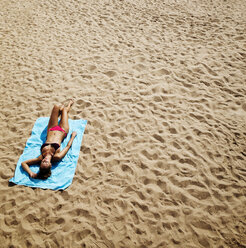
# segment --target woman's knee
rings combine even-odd
[[[65,108],[64,106],[64,111],[68,113],[69,112],[69,108],[66,106]]]
[[[53,110],[59,111],[60,109],[60,105],[59,107],[56,103],[53,108]]]

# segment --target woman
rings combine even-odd
[[[28,173],[31,178],[46,179],[51,175],[51,169],[52,165],[51,162],[56,162],[62,159],[66,154],[70,148],[75,137],[76,137],[77,133],[73,132],[69,141],[66,147],[60,152],[60,147],[61,143],[66,136],[69,131],[68,114],[72,105],[74,104],[73,100],[69,100],[68,106],[64,107],[63,105],[60,107],[56,105],[53,108],[50,118],[47,131],[47,138],[45,143],[41,147],[41,154],[39,157],[22,162],[22,168]],[[37,174],[31,171],[29,166],[32,165],[37,164],[40,163],[40,169]],[[61,113],[61,120],[58,126],[58,118]]]

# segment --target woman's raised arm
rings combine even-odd
[[[77,133],[74,131],[71,135],[71,137],[67,145],[61,152],[57,153],[53,156],[53,161],[58,161],[62,159],[67,153],[71,146],[75,137],[76,137]]]
[[[32,159],[27,160],[22,162],[21,165],[24,170],[28,173],[31,178],[35,178],[37,175],[36,173],[32,172],[29,166],[32,165],[36,164],[42,161],[42,155],[39,156],[39,157]]]

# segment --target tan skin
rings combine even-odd
[[[31,178],[36,178],[37,174],[31,171],[30,166],[40,163],[40,168],[51,168],[52,165],[51,162],[56,162],[62,159],[66,155],[72,144],[75,137],[76,137],[77,133],[73,132],[69,141],[66,147],[61,151],[59,147],[55,152],[55,148],[50,145],[44,147],[41,152],[41,155],[36,158],[30,159],[25,161],[21,163],[23,169],[28,173]],[[54,105],[50,118],[47,131],[47,138],[45,143],[58,143],[60,146],[66,135],[64,132],[58,131],[49,131],[49,129],[53,127],[58,125],[58,118],[61,113],[61,119],[59,125],[67,134],[69,132],[68,115],[70,109],[73,104],[73,100],[70,100],[67,107]]]

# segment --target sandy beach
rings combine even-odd
[[[48,248],[59,247],[138,248],[246,248],[246,242],[246,2],[242,0],[161,0],[105,0],[31,1],[1,0],[0,5],[0,165],[0,247],[17,248],[29,247]],[[37,118],[43,116],[49,116],[53,105],[73,97],[75,102],[70,113],[70,119],[84,119],[88,121],[83,139],[73,184],[64,191],[54,191],[9,184],[9,179],[13,177],[16,165]]]

